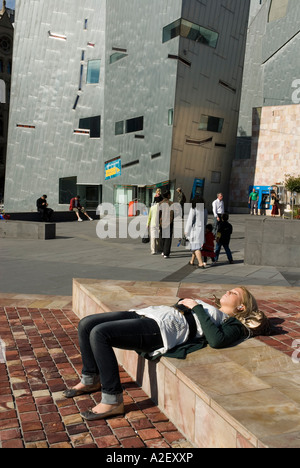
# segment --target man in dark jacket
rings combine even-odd
[[[218,261],[219,256],[221,249],[222,245],[224,248],[225,252],[226,252],[229,263],[232,264],[234,263],[229,245],[233,229],[232,225],[228,222],[229,217],[228,214],[223,214],[220,221],[216,238],[217,242],[216,243],[215,260]]]
[[[44,194],[38,199],[36,203],[37,209],[41,216],[41,220],[46,222],[50,222],[53,212],[54,211],[50,208],[48,208],[47,197],[48,196]]]

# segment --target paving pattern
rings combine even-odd
[[[78,382],[81,365],[77,336],[78,319],[70,309],[56,309],[16,307],[0,307],[0,320],[1,338],[6,344],[6,363],[0,363],[0,447],[5,448],[164,448],[192,447],[184,437],[121,367],[121,379],[124,389],[124,397],[126,416],[113,418],[106,421],[85,422],[79,413],[93,406],[101,400],[101,393],[82,396],[71,399],[65,399],[62,394],[65,388]]]
[[[102,421],[86,422],[82,419],[80,413],[100,402],[101,394],[97,393],[72,399],[65,399],[62,394],[65,388],[77,383],[81,370],[81,359],[78,345],[77,330],[78,319],[70,308],[71,298],[16,296],[2,294],[0,298],[0,338],[5,344],[5,357],[0,353],[0,447],[5,448],[175,448],[188,448],[193,447],[186,439],[121,367],[120,370],[123,387],[126,413],[124,417],[118,417]],[[274,327],[273,336],[259,338],[269,345],[290,356],[295,353],[296,345],[300,351],[300,297],[298,301],[260,300],[259,304],[269,317]]]

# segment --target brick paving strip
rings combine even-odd
[[[294,353],[296,349],[300,349],[300,340],[298,344],[295,342],[300,339],[300,301],[291,301],[287,300],[280,302],[270,300],[266,301],[260,300],[258,303],[259,307],[265,312],[274,328],[272,336],[266,337],[259,337],[258,339],[284,353],[291,357]]]
[[[81,358],[79,350],[77,332],[78,319],[70,309],[38,309],[19,307],[0,307],[0,337],[6,345],[6,363],[0,361],[0,448],[159,448],[188,448],[193,447],[178,430],[120,366],[120,373],[123,386],[126,416],[86,423],[79,413],[93,406],[100,401],[101,396],[100,392],[71,399],[65,399],[62,394],[64,389],[77,383],[81,372]]]
[[[78,345],[77,329],[78,319],[71,309],[43,309],[19,307],[0,307],[0,338],[6,343],[6,363],[0,361],[0,448],[167,448],[191,448],[192,446],[127,373],[120,367],[121,378],[124,390],[125,416],[94,422],[85,422],[79,413],[93,406],[100,401],[100,393],[82,396],[72,399],[66,399],[61,395],[64,389],[77,383],[81,370],[81,358]],[[273,336],[259,338],[267,344],[291,356],[295,350],[293,346],[295,340],[300,339],[300,302],[290,301],[281,302],[259,301],[260,308],[265,311],[276,328]]]

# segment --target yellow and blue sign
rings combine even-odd
[[[106,162],[105,165],[105,180],[109,180],[119,176],[121,175],[121,158],[116,158],[114,159]]]

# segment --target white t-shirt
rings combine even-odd
[[[187,341],[190,332],[188,323],[184,316],[178,310],[173,307],[167,306],[151,306],[146,308],[137,310],[131,310],[138,314],[155,320],[160,328],[164,346],[161,348],[149,354],[152,357],[159,354],[164,354],[169,350]],[[215,307],[208,304],[200,300],[195,300],[198,304],[202,305],[205,311],[217,326],[221,325],[228,317],[228,316]],[[199,320],[196,314],[192,311],[197,327],[197,332],[196,337],[203,337],[203,331]]]
[[[220,215],[224,214],[224,204],[223,200],[219,200],[218,198],[212,203],[213,213],[214,217],[216,218]]]

